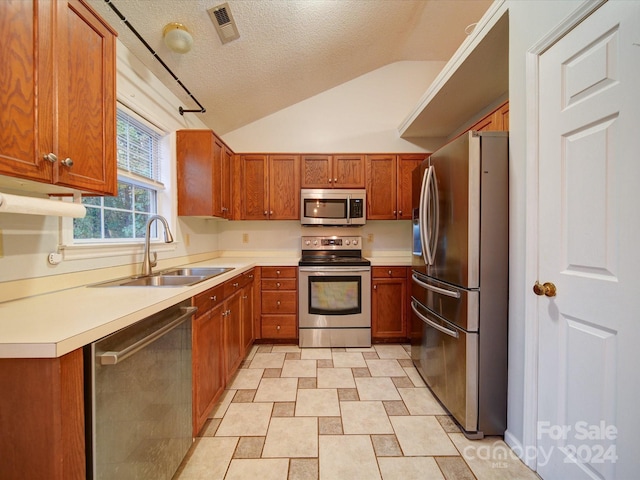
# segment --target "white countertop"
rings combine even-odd
[[[196,295],[256,266],[280,265],[285,266],[297,266],[298,257],[243,258],[220,257],[188,265],[207,267],[234,267],[231,271],[192,286],[176,287],[108,287],[101,288],[87,286],[72,288],[2,303],[0,303],[0,358],[50,358],[59,357],[93,342],[120,329],[137,322],[155,313]],[[411,257],[371,257],[372,266],[411,266]]]

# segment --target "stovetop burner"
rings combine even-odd
[[[362,252],[360,247],[361,243],[361,237],[342,237],[333,236],[329,237],[302,237],[302,255],[298,266],[369,266],[371,262],[361,256]]]

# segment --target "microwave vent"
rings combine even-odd
[[[224,3],[207,10],[213,24],[217,32],[220,39],[223,44],[227,43],[240,37],[237,27],[228,3]]]

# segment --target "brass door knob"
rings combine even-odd
[[[553,283],[549,282],[542,284],[541,285],[537,280],[534,286],[533,285],[533,290],[536,295],[540,296],[555,297],[556,295],[556,287]]]

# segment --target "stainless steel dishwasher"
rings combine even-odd
[[[87,477],[91,479],[171,479],[192,443],[192,359],[191,320],[196,308],[185,301],[92,343],[84,348],[85,369]]]

